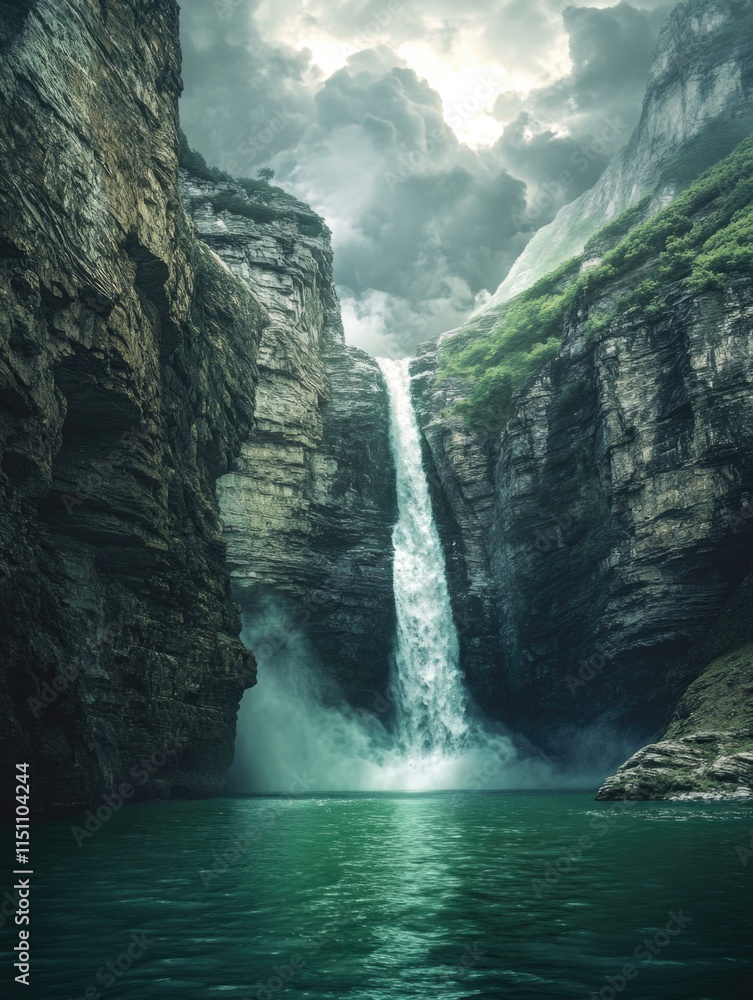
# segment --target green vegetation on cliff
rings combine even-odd
[[[499,307],[495,324],[475,323],[445,342],[440,352],[440,375],[458,377],[468,385],[468,398],[457,406],[470,424],[499,428],[509,419],[514,394],[544,369],[558,351],[570,313],[577,302],[590,312],[587,329],[595,334],[618,318],[643,316],[648,321],[657,313],[666,288],[681,280],[690,292],[723,287],[729,277],[749,269],[753,261],[753,138],[747,139],[682,193],[673,204],[643,223],[648,200],[641,202],[595,236],[579,258],[573,259],[513,300]],[[599,264],[584,272],[583,263],[600,254]]]

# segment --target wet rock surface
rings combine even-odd
[[[494,609],[485,621],[497,624],[497,649],[489,627],[485,633],[489,659],[498,656],[501,667],[486,703],[498,717],[558,754],[618,741],[649,736],[665,725],[677,700],[702,667],[683,658],[706,635],[750,567],[753,548],[751,521],[742,515],[753,490],[753,412],[750,389],[753,379],[753,286],[741,277],[725,291],[692,296],[671,288],[653,320],[617,318],[599,334],[589,338],[584,328],[592,303],[581,303],[574,313],[559,357],[518,399],[503,435],[474,434],[446,412],[455,391],[450,380],[431,382],[431,348],[415,364],[427,373],[415,382],[427,440],[464,552],[465,571]],[[455,582],[452,600],[462,613],[466,592]],[[463,661],[469,676],[479,671],[471,656]]]
[[[687,668],[698,675],[681,698],[660,740],[641,749],[604,782],[598,797],[605,799],[659,798],[683,800],[705,800],[753,797],[753,617],[750,613],[753,581],[748,577],[735,593],[709,634],[687,657]]]
[[[385,673],[391,618],[391,525],[394,507],[383,384],[375,363],[343,345],[327,230],[310,210],[285,194],[261,223],[197,207],[194,217],[209,245],[200,241],[183,205],[207,202],[179,173],[177,101],[181,87],[177,3],[62,2],[3,5],[0,15],[0,152],[5,168],[0,183],[0,374],[2,678],[0,685],[3,760],[29,760],[39,809],[96,802],[125,782],[134,789],[131,798],[207,795],[221,792],[233,750],[236,709],[243,691],[255,682],[255,657],[240,641],[241,619],[230,588],[242,604],[255,585],[282,590],[305,610],[326,665],[360,704]]]
[[[437,358],[444,338],[421,347],[413,366],[415,398],[435,483],[435,506],[448,557],[453,606],[460,631],[471,620],[461,663],[475,695],[486,711],[555,756],[571,762],[599,759],[615,765],[640,743],[664,732],[683,692],[714,658],[693,653],[750,570],[753,554],[750,499],[753,491],[752,411],[753,285],[743,273],[723,290],[691,294],[680,284],[665,288],[653,315],[615,316],[614,303],[652,270],[649,262],[642,273],[616,283],[599,298],[580,296],[567,321],[560,354],[514,401],[512,416],[502,433],[469,427],[451,411],[470,391],[460,379],[440,375]],[[640,125],[596,186],[535,236],[488,309],[445,337],[482,337],[500,318],[498,304],[582,248],[586,239],[608,220],[655,188],[655,197],[643,214],[652,213],[751,130],[750,3],[688,1],[675,8],[659,40]],[[589,334],[589,317],[612,314],[598,333]]]

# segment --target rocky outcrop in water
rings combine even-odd
[[[692,675],[698,674],[678,703],[671,721],[659,740],[639,750],[604,783],[598,794],[599,799],[643,799],[704,800],[753,798],[753,617],[750,612],[753,601],[753,577],[748,577],[738,589],[707,637],[687,656],[686,669]]]

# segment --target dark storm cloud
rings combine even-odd
[[[592,185],[637,120],[654,41],[671,3],[658,2],[641,11],[626,2],[604,9],[567,7],[559,0],[471,0],[457,11],[454,0],[390,1],[299,4],[283,0],[272,9],[260,0],[185,0],[183,7],[184,78],[187,86],[180,113],[190,142],[211,161],[237,174],[253,175],[261,164],[271,163],[282,186],[308,201],[326,217],[334,232],[336,271],[349,338],[376,353],[403,354],[422,340],[459,324],[484,296],[497,287],[533,230],[550,221],[559,207]],[[573,67],[569,76],[521,95],[504,92],[480,72],[466,104],[445,108],[438,94],[394,50],[405,41],[430,41],[434,50],[452,59],[460,38],[484,24],[475,42],[481,64],[494,57],[502,69],[524,66],[546,79],[549,52],[561,36],[564,17]],[[491,105],[496,94],[495,115],[506,130],[495,146],[471,150],[453,132],[476,97]],[[306,28],[332,39],[348,62],[326,79],[305,47]],[[294,19],[303,34],[301,46],[274,44],[260,36],[254,16]]]
[[[580,134],[597,131],[606,117],[619,115],[631,128],[637,123],[656,39],[661,26],[674,3],[667,2],[652,10],[637,9],[624,1],[616,6],[602,9],[570,6],[563,11],[564,25],[568,33],[570,55],[573,65],[571,74],[552,85],[533,92],[528,103],[533,113],[559,123]]]
[[[510,91],[500,95],[495,104],[495,115],[506,127],[497,147],[503,163],[514,175],[523,179],[529,188],[529,216],[535,228],[549,221],[552,206],[556,209],[591,188],[619,147],[628,139],[639,117],[655,42],[662,24],[675,2],[656,3],[652,10],[638,9],[625,2],[609,8],[567,7],[562,16],[568,34],[572,71],[567,77],[523,96]],[[547,211],[536,211],[536,204],[547,205]]]
[[[295,147],[275,158],[279,176],[323,213],[334,229],[337,249],[337,277],[351,330],[369,349],[396,352],[412,348],[418,341],[459,323],[475,304],[478,293],[497,284],[499,273],[505,273],[524,244],[513,218],[525,210],[525,186],[504,170],[492,150],[477,152],[460,143],[444,119],[440,97],[410,69],[400,65],[384,71],[391,58],[382,50],[360,54],[350,59],[347,67],[330,77],[315,97],[313,120]],[[383,319],[388,342],[379,343],[379,318]]]
[[[181,4],[181,32],[184,90],[181,106],[182,125],[191,142],[212,162],[236,173],[255,173],[254,166],[266,162],[278,151],[295,144],[311,119],[313,95],[310,85],[304,78],[310,63],[310,53],[281,46],[271,46],[261,39],[253,21],[256,0],[218,0],[217,4],[202,0],[184,0]]]

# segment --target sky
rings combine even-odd
[[[586,7],[557,0],[448,0],[181,0],[184,93],[180,115],[189,143],[210,162],[238,176],[255,176],[263,165],[275,169],[275,182],[322,214],[333,233],[336,277],[347,341],[377,356],[400,357],[412,354],[417,344],[458,326],[494,292],[534,231],[551,221],[559,208],[592,186],[638,122],[655,40],[676,0],[597,1]]]

